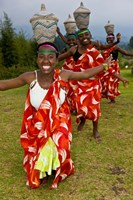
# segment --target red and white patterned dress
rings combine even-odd
[[[57,150],[59,162],[60,162],[59,166],[56,170],[55,176],[52,184],[50,188],[57,188],[58,183],[70,175],[74,173],[74,164],[70,156],[70,146],[72,139],[72,124],[71,119],[70,110],[66,101],[62,104],[60,103],[60,99],[59,95],[61,88],[65,88],[66,91],[68,91],[68,84],[60,79],[60,70],[55,70],[54,82],[49,89],[40,106],[38,110],[33,107],[30,102],[30,88],[28,91],[25,104],[25,108],[22,125],[20,141],[22,146],[24,150],[24,156],[23,163],[24,169],[27,174],[27,185],[33,188],[38,188],[41,182],[40,177],[40,171],[35,168],[36,164],[38,160],[40,153],[47,143],[51,139]]]
[[[116,73],[120,73],[120,69],[118,59],[117,59],[113,61],[111,65],[107,71],[108,72],[104,72],[101,77],[102,89],[102,98],[106,98],[112,100],[114,100],[116,96],[120,95],[121,93],[118,89],[120,80],[113,75]],[[112,47],[108,49],[104,50],[102,54],[105,60],[108,56],[109,57],[113,50],[114,50],[115,46]]]
[[[87,80],[73,81],[69,81],[71,88],[71,93],[69,97],[71,99],[70,104],[72,101],[72,108],[76,107],[77,117],[77,123],[79,123],[79,118],[83,116],[87,119],[95,121],[97,121],[101,115],[100,105],[101,95],[101,84],[98,75]],[[73,57],[72,56],[66,59],[66,60],[63,66],[63,69],[68,69],[77,72],[83,71],[90,68],[96,67],[105,62],[101,54],[98,50],[91,46],[89,46],[84,53],[79,57],[77,61],[74,61]]]

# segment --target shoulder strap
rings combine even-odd
[[[37,70],[35,70],[35,75],[37,81]]]

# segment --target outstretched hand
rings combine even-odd
[[[68,52],[70,56],[74,55],[77,49],[77,45],[75,45],[71,47],[68,49]]]
[[[128,87],[129,81],[125,78],[123,77],[122,83],[123,81],[123,85],[126,89]]]
[[[116,37],[117,41],[119,41],[120,43],[121,38],[121,34],[119,33],[117,33]]]

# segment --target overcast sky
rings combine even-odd
[[[25,32],[29,33],[30,31],[32,35],[32,30],[31,25],[29,21],[32,16],[40,11],[41,4],[44,3],[47,10],[48,11],[53,13],[57,16],[59,20],[58,25],[61,29],[61,30],[65,35],[65,31],[63,23],[68,18],[68,14],[71,14],[72,18],[73,16],[73,12],[80,6],[80,2],[83,2],[84,6],[88,8],[91,12],[90,18],[90,22],[89,27],[92,33],[92,35],[96,35],[100,37],[100,35],[106,35],[104,27],[105,24],[107,24],[108,20],[115,25],[115,33],[120,32],[124,36],[126,36],[130,38],[133,34],[133,0],[77,0],[23,0],[0,0],[0,19],[3,19],[3,12],[6,12],[8,16],[11,20],[14,28],[20,29],[22,28]]]

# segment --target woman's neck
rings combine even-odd
[[[89,44],[85,45],[80,45],[78,49],[78,52],[81,54],[83,54],[86,50],[88,48]]]
[[[38,71],[38,77],[37,75],[38,81],[39,83],[42,88],[47,89],[49,88],[54,81],[54,71],[50,72],[52,73],[46,74],[41,73],[41,71]]]

